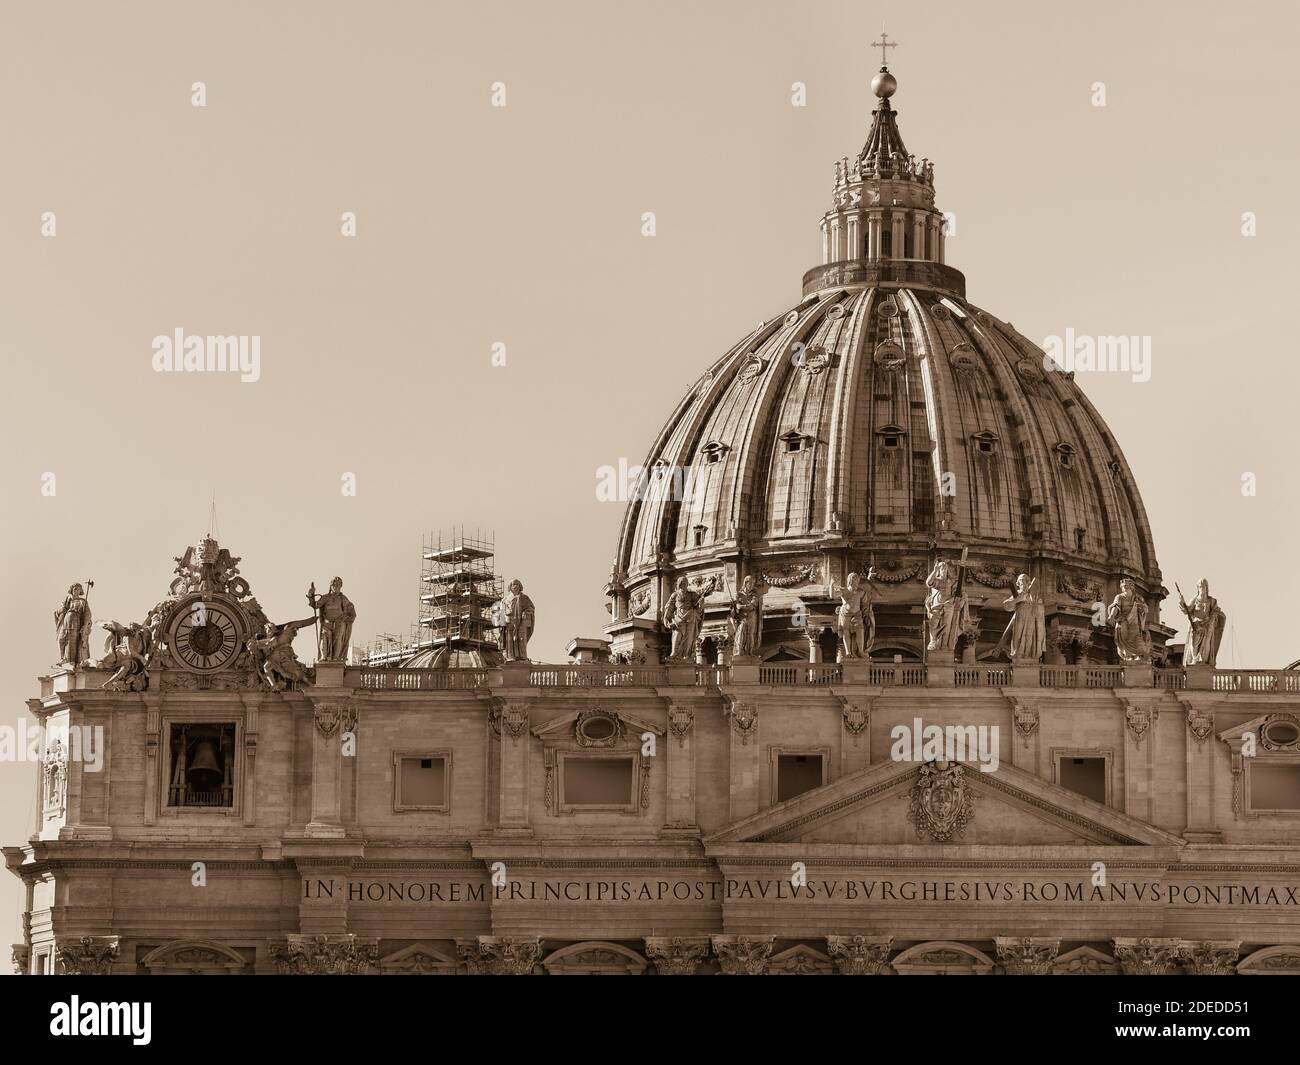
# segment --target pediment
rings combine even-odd
[[[986,774],[974,763],[918,763],[880,762],[741,820],[708,837],[705,844],[766,843],[997,845],[1037,845],[1184,846],[1181,838],[1008,764]],[[949,835],[944,839],[944,816],[954,803],[965,804],[967,816],[948,823]],[[949,779],[946,793],[940,795],[934,784],[944,769],[960,765],[962,771]]]
[[[461,966],[458,960],[451,957],[431,944],[418,942],[386,956],[378,962],[378,967],[383,975],[419,975],[423,974],[444,975],[455,975]]]
[[[1086,945],[1082,945],[1057,957],[1052,964],[1052,973],[1058,975],[1120,975],[1123,969],[1113,956]]]
[[[586,706],[567,714],[562,714],[533,727],[531,734],[546,743],[553,744],[573,743],[585,747],[614,747],[630,743],[637,746],[641,744],[641,736],[647,732],[662,736],[666,734],[666,726],[634,715],[600,706]],[[608,723],[598,736],[590,726],[603,722]]]

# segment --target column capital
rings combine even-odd
[[[279,975],[365,975],[377,961],[378,940],[358,937],[350,933],[313,935],[293,934],[269,944],[269,952]]]
[[[540,938],[536,936],[480,936],[475,939],[463,938],[455,940],[457,952],[464,961],[470,974],[481,975],[531,975],[540,959],[542,949]]]
[[[1114,955],[1121,965],[1125,975],[1165,975],[1177,960],[1177,952],[1181,941],[1177,939],[1147,938],[1117,938],[1113,940]]]
[[[1045,975],[1050,973],[1060,947],[1060,938],[1026,937],[995,937],[996,957],[1008,975]]]
[[[724,975],[765,975],[776,935],[759,936],[749,935],[712,935],[711,940],[712,948]]]
[[[673,936],[669,937],[647,937],[644,941],[647,955],[654,964],[658,975],[693,975],[709,953],[710,942],[708,936],[692,937]]]
[[[109,975],[119,955],[119,936],[91,936],[55,937],[54,972],[58,975]]]
[[[1189,975],[1235,975],[1240,952],[1241,941],[1182,941],[1177,949],[1177,959]]]
[[[827,937],[828,952],[841,975],[876,975],[886,968],[893,941],[893,936],[832,935]]]

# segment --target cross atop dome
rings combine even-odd
[[[897,42],[889,42],[886,34],[883,29],[879,41],[873,42],[870,46],[874,48],[880,48],[882,62],[881,67],[882,71],[887,69],[887,49],[894,48],[898,46]]]

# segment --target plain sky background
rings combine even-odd
[[[873,39],[887,21],[901,130],[910,151],[936,161],[937,204],[958,217],[947,260],[967,275],[969,297],[1035,341],[1065,333],[1152,337],[1152,380],[1088,373],[1079,380],[1121,443],[1142,488],[1167,586],[1208,577],[1230,620],[1220,664],[1275,669],[1300,656],[1290,615],[1300,578],[1289,563],[1300,507],[1294,471],[1300,438],[1295,357],[1296,7],[1279,3],[524,3],[5,3],[0,8],[0,482],[6,507],[0,529],[0,725],[13,729],[58,653],[51,618],[71,581],[94,578],[94,618],[136,621],[166,593],[175,557],[204,533],[215,494],[220,536],[273,620],[306,617],[305,589],[340,574],[358,610],[357,643],[413,621],[422,533],[456,524],[495,531],[501,573],[522,578],[539,611],[533,656],[557,662],[572,635],[598,635],[622,505],[596,501],[596,468],[640,460],[674,404],[728,345],[798,301],[801,272],[820,262],[819,217],[829,205],[835,159],[859,151],[870,122]],[[151,339],[174,331],[262,336],[262,380],[153,372]],[[0,841],[17,845],[31,833],[35,766],[0,762]],[[20,881],[4,874],[0,912],[20,909]],[[358,237],[340,236],[341,212],[357,212]],[[192,82],[206,82],[207,108],[190,106]],[[642,212],[656,212],[658,235],[640,236]],[[807,107],[790,106],[793,82],[807,83]],[[1258,236],[1240,235],[1244,211],[1257,213]],[[57,214],[57,237],[41,237],[44,211]],[[496,81],[506,83],[507,107],[489,106]],[[507,367],[490,365],[496,341],[507,344]],[[57,496],[41,495],[43,474],[56,474]],[[1257,475],[1258,495],[1242,496],[1245,472]],[[1094,82],[1105,82],[1106,107],[1092,106]],[[358,479],[355,499],[339,490],[347,472]],[[1170,601],[1161,620],[1183,621]]]

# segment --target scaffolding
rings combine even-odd
[[[371,666],[396,666],[428,651],[432,667],[462,664],[462,657],[477,665],[492,665],[501,659],[495,613],[504,591],[502,579],[496,575],[494,538],[478,533],[471,537],[461,529],[430,534],[422,539],[422,561],[419,590],[418,619],[405,641],[393,634],[381,634],[364,652],[364,664]]]

